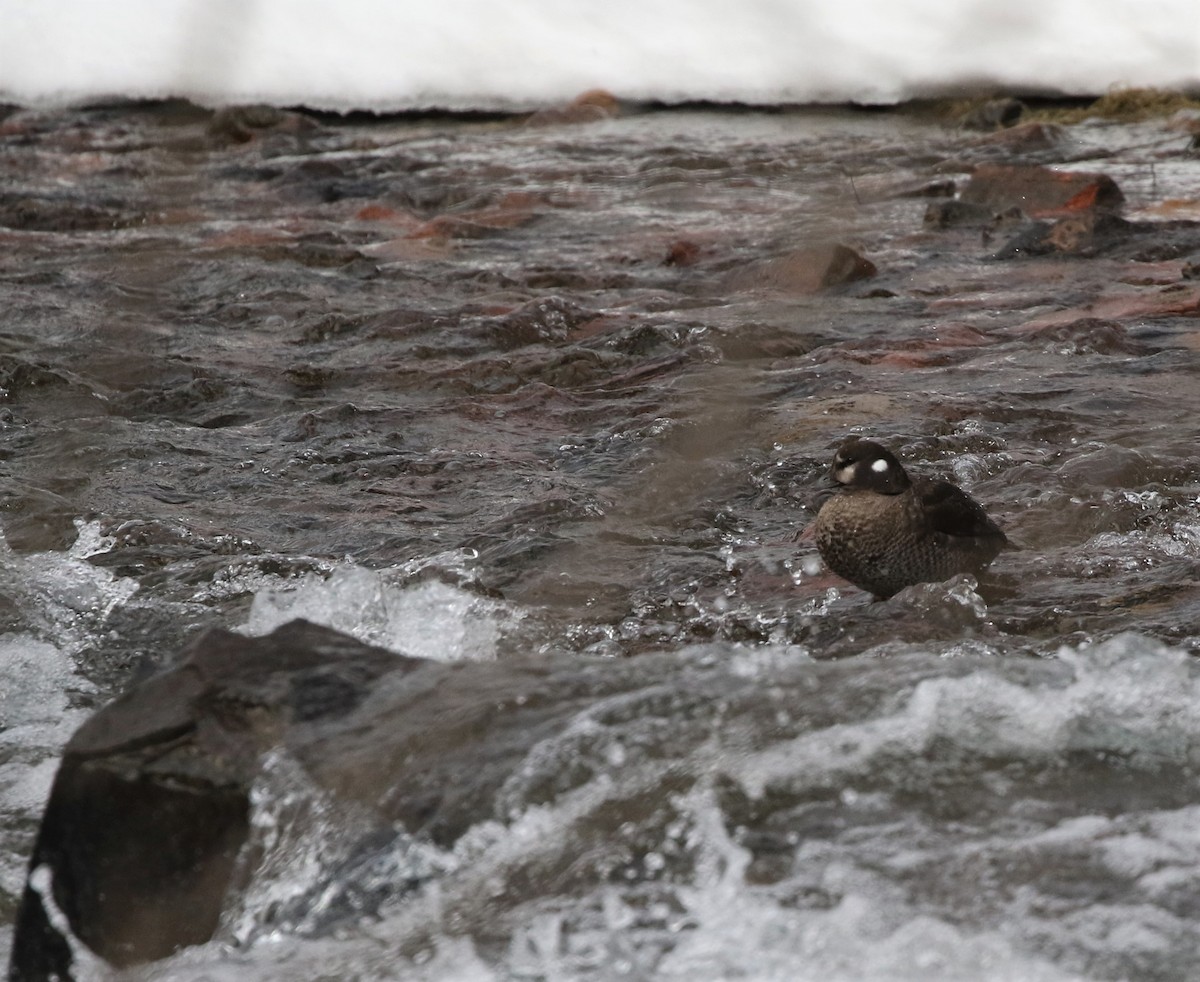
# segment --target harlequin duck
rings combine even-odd
[[[870,440],[851,438],[837,449],[830,471],[841,488],[823,504],[815,521],[815,536],[820,553],[828,568],[883,600],[907,586],[922,582],[938,582],[964,572],[978,572],[1010,545],[1004,533],[966,493],[948,481],[920,477],[910,478],[896,457],[883,446]]]

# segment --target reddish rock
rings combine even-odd
[[[363,207],[355,213],[355,218],[360,221],[372,221],[391,222],[402,221],[408,218],[408,214],[381,204],[372,204]]]
[[[1093,208],[1114,211],[1122,205],[1124,197],[1116,183],[1107,175],[1096,173],[1060,171],[1034,165],[983,165],[976,168],[961,195],[961,201],[983,206],[996,213],[1016,206],[1031,217],[1054,217],[1067,212],[1084,210]]]
[[[471,211],[439,216],[421,225],[410,234],[412,238],[476,238],[524,225],[536,216],[536,205],[541,201],[536,195],[524,192],[510,192],[494,205]]]
[[[1072,254],[1083,254],[1097,251],[1110,242],[1125,237],[1130,232],[1131,224],[1115,216],[1093,210],[1088,210],[1082,213],[1065,217],[1056,221],[1047,234],[1046,241],[1055,251]],[[1094,189],[1080,193],[1085,195]]]
[[[876,266],[850,248],[840,244],[834,244],[802,248],[748,269],[736,271],[727,281],[727,286],[734,290],[749,290],[760,289],[799,294],[811,294],[827,288],[868,278],[876,274]]]
[[[1200,198],[1168,198],[1140,209],[1138,213],[1170,219],[1191,220],[1200,220]]]
[[[591,122],[615,117],[619,111],[619,101],[608,91],[601,89],[594,89],[581,94],[565,106],[551,107],[535,112],[524,123],[528,126],[544,126]]]
[[[1187,264],[1182,260],[1177,259],[1158,262],[1138,262],[1116,278],[1118,282],[1136,286],[1167,286],[1175,284],[1184,279],[1189,278],[1186,274]]]
[[[670,245],[666,258],[662,261],[665,266],[689,266],[694,264],[699,260],[701,253],[701,248],[697,243],[687,240],[678,240]]]

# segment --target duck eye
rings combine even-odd
[[[889,467],[888,460],[880,458],[872,462],[871,467],[872,471],[878,473],[882,473],[888,470]]]

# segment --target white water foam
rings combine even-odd
[[[348,565],[337,568],[327,579],[310,573],[297,581],[284,581],[257,589],[244,633],[258,637],[289,621],[300,617],[342,631],[366,643],[378,645],[408,655],[442,661],[495,659],[499,642],[520,617],[517,612],[506,604],[435,579],[410,580],[412,570],[407,568],[379,571]]]
[[[60,0],[54,3],[0,0],[0,98],[24,104],[55,103],[119,95],[135,97],[185,96],[207,104],[255,101],[336,109],[510,109],[559,102],[598,86],[628,100],[748,102],[758,104],[819,101],[888,103],[925,94],[991,86],[1050,92],[1098,94],[1115,85],[1195,86],[1200,80],[1200,9],[1190,0],[1145,0],[1135,5],[1116,0],[964,0],[950,5],[939,0],[861,0],[853,5],[827,0],[724,2],[720,0],[518,0],[501,6],[484,0],[412,0],[401,5],[375,0],[259,0]]]
[[[1200,765],[1200,686],[1187,653],[1132,633],[1083,649],[1061,648],[1058,657],[1074,666],[1075,681],[1062,690],[1024,686],[980,670],[962,678],[939,678],[921,682],[895,713],[862,722],[834,726],[803,735],[765,751],[740,767],[736,776],[751,796],[758,796],[778,782],[795,789],[797,779],[816,787],[842,782],[905,759],[919,759],[940,738],[968,752],[1037,761],[1074,751],[1120,753],[1144,767],[1168,763],[1190,766]]]
[[[28,617],[28,629],[0,636],[0,759],[0,801],[5,808],[21,808],[41,799],[53,769],[46,755],[55,755],[86,713],[71,709],[69,693],[93,693],[96,687],[75,673],[74,654],[105,630],[111,612],[134,596],[137,583],[87,562],[87,556],[104,548],[95,523],[80,523],[77,543],[67,552],[17,554],[0,538],[0,592]]]
[[[112,611],[135,595],[137,585],[87,561],[87,556],[104,548],[97,523],[80,523],[78,540],[67,552],[15,553],[0,535],[0,591],[24,616],[24,629],[0,636],[0,820],[10,829],[33,822],[48,796],[63,746],[88,714],[86,710],[73,708],[72,696],[90,697],[96,687],[76,673],[75,654],[102,632]],[[0,893],[19,898],[26,872],[28,841],[13,837],[0,852]],[[0,932],[0,962],[5,961],[10,929]],[[19,843],[22,851],[9,851]]]
[[[0,586],[9,596],[19,598],[16,607],[30,617],[38,637],[72,651],[77,650],[104,628],[106,620],[115,608],[129,601],[139,589],[135,580],[116,576],[108,570],[87,561],[89,556],[106,550],[109,542],[100,534],[98,522],[76,521],[77,540],[65,553],[54,551],[25,554],[14,553],[0,536]]]

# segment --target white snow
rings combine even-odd
[[[563,102],[590,88],[603,87],[625,100],[715,100],[764,104],[812,101],[889,103],[915,96],[992,89],[1094,95],[1119,86],[1200,87],[1200,5],[1193,0],[888,0],[538,0],[190,0],[0,0],[0,99],[24,105],[55,105],[109,97],[188,97],[207,105],[256,102],[330,109],[515,109]]]

